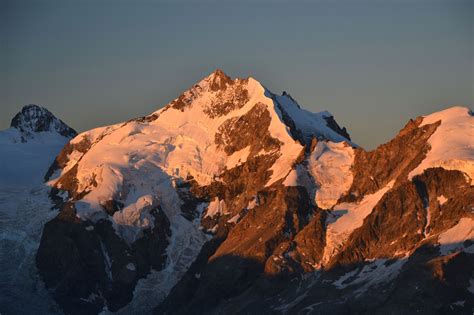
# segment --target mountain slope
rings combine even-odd
[[[55,212],[51,211],[52,203],[48,197],[49,187],[43,184],[44,175],[49,166],[61,149],[75,134],[73,130],[46,109],[35,105],[26,105],[13,119],[10,128],[0,132],[0,265],[2,271],[0,275],[0,312],[7,314],[29,313],[42,314],[54,314],[59,312],[40,279],[35,266],[35,257],[44,224],[55,216]]]
[[[148,312],[162,302],[156,313],[298,311],[315,303],[326,305],[321,311],[345,311],[351,300],[356,311],[368,296],[381,301],[381,307],[393,307],[374,288],[382,284],[403,282],[403,276],[438,257],[446,257],[437,270],[450,263],[471,266],[471,243],[460,244],[472,238],[470,230],[472,215],[468,207],[473,201],[472,173],[473,149],[468,139],[472,133],[473,119],[469,109],[450,108],[444,114],[424,117],[409,122],[392,141],[369,153],[356,146],[328,112],[311,113],[303,109],[285,92],[278,97],[253,79],[232,79],[218,69],[163,108],[147,116],[80,134],[68,143],[57,157],[47,174],[48,185],[52,186],[50,195],[59,210],[58,215],[45,225],[36,263],[46,285],[66,313],[97,313],[101,311]],[[447,133],[457,134],[457,143],[449,142],[452,154],[440,156]],[[460,286],[465,307],[472,306],[468,282]],[[297,300],[288,289],[295,284],[303,291]],[[465,256],[450,259],[444,254],[454,249]],[[458,228],[465,235],[454,242],[448,241]],[[331,299],[342,292],[347,296],[341,303],[332,303]],[[409,278],[414,281],[434,281],[428,271],[425,278]],[[413,296],[401,296],[392,303],[402,303]],[[430,254],[418,254],[425,247]],[[439,304],[433,304],[433,310],[439,310]]]
[[[23,107],[21,111],[15,115],[11,122],[11,127],[0,132],[0,185],[14,185],[39,184],[43,179],[45,169],[47,169],[61,149],[70,139],[76,136],[76,132],[46,109],[36,105],[31,104]]]

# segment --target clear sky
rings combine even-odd
[[[10,1],[0,0],[0,129],[7,128],[12,117],[23,105],[33,103],[45,106],[78,131],[122,121],[147,114],[163,106],[216,68],[222,68],[229,76],[254,77],[276,94],[286,90],[304,107],[314,111],[329,110],[340,124],[346,126],[354,141],[369,149],[389,140],[411,118],[456,104],[472,107],[474,103],[474,0],[460,1],[387,0],[357,1],[342,0],[306,2],[282,1],[250,1],[236,5],[236,1],[204,1],[165,3],[149,1],[82,1]]]

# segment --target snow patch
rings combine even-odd
[[[154,219],[150,212],[152,210],[157,207],[157,201],[152,195],[146,195],[138,198],[136,202],[129,205],[121,210],[114,213],[113,218],[114,228],[117,234],[130,244],[131,244],[140,237],[143,230],[146,229],[150,229],[154,227]]]
[[[442,255],[446,255],[452,252],[464,249],[463,242],[467,240],[474,241],[474,219],[465,217],[466,218],[461,218],[457,224],[451,228],[440,234],[438,238],[438,242],[440,245],[440,251]]]
[[[317,187],[315,199],[317,205],[323,208],[329,208],[336,204],[341,195],[348,191],[353,181],[353,176],[350,169],[353,163],[354,157],[353,149],[345,142],[338,143],[319,141],[308,159],[308,168],[312,177],[314,178]]]
[[[421,126],[434,123],[441,121],[441,123],[428,141],[431,148],[424,160],[412,171],[408,174],[409,180],[416,175],[422,174],[425,169],[436,167],[441,167],[448,170],[460,170],[469,176],[471,182],[474,178],[474,140],[474,118],[468,108],[462,107],[453,107],[424,117]]]
[[[327,226],[326,237],[326,245],[325,247],[322,261],[325,263],[340,250],[352,232],[363,224],[364,219],[371,213],[373,209],[385,194],[388,191],[392,188],[395,181],[391,180],[385,187],[374,193],[366,196],[358,203],[343,203],[334,207],[333,211],[329,214],[326,222]]]
[[[295,186],[299,186],[306,187],[309,192],[314,189],[313,188],[312,181],[309,175],[307,170],[303,165],[299,164],[295,166],[295,168],[290,171],[283,182],[283,185],[289,187]]]
[[[227,214],[226,209],[225,201],[224,200],[220,200],[217,198],[216,198],[210,202],[208,207],[206,213],[205,217],[211,217],[211,218],[218,214],[224,215],[222,214]]]
[[[468,288],[468,292],[469,291],[474,294],[474,278],[472,278],[471,280],[470,278],[470,283],[468,284],[470,284]]]
[[[374,259],[374,260],[365,265],[361,268],[351,271],[340,277],[334,284],[337,288],[342,289],[354,285],[361,285],[356,291],[356,296],[359,296],[370,288],[382,283],[388,282],[392,280],[398,275],[406,260],[407,259],[400,259],[390,263],[387,259]]]
[[[447,201],[449,200],[445,197],[446,196],[441,195],[437,197],[437,199],[440,205],[442,205]]]
[[[323,111],[318,113],[311,112],[302,108],[296,103],[292,97],[287,94],[280,96],[274,95],[275,100],[281,105],[284,110],[291,118],[294,122],[297,129],[302,133],[305,138],[310,139],[315,136],[335,142],[349,142],[351,141],[333,130],[332,128],[328,127],[326,119],[333,116],[327,111]]]
[[[234,216],[226,222],[230,223],[235,223],[233,224],[237,223],[240,218],[240,214],[238,214]]]
[[[70,143],[77,144],[86,141],[92,144],[86,153],[75,151],[68,155],[69,161],[59,176],[58,180],[76,165],[77,193],[87,192],[82,199],[76,202],[77,216],[83,220],[96,221],[102,219],[111,219],[119,235],[131,243],[140,237],[142,230],[152,227],[153,221],[150,215],[151,204],[162,204],[166,198],[171,204],[164,211],[170,220],[180,212],[181,201],[174,191],[173,182],[191,177],[202,187],[216,180],[217,176],[225,169],[229,169],[247,161],[250,150],[250,145],[228,156],[216,143],[215,139],[221,125],[226,121],[243,116],[257,104],[262,104],[267,107],[271,119],[269,129],[270,135],[282,142],[279,152],[262,152],[258,154],[277,154],[278,158],[271,168],[272,174],[267,186],[285,177],[303,150],[303,146],[292,138],[289,129],[282,121],[282,114],[279,108],[283,108],[303,131],[307,135],[323,137],[336,141],[345,139],[327,126],[326,118],[331,116],[326,112],[315,114],[303,110],[288,96],[276,97],[254,79],[243,80],[235,79],[233,82],[248,93],[248,99],[242,106],[222,115],[209,115],[209,107],[226,101],[233,102],[233,96],[229,88],[224,91],[215,91],[212,85],[222,78],[213,73],[184,93],[184,97],[144,118],[88,131],[74,138]],[[123,205],[123,209],[115,213],[113,217],[109,218],[103,206],[116,201]],[[214,202],[208,205],[207,215],[212,217],[217,213],[225,213],[224,204]],[[146,201],[151,196],[156,196],[156,202]],[[173,104],[184,105],[173,108]]]
[[[258,196],[253,196],[251,200],[249,202],[246,208],[248,210],[253,209],[258,206],[259,206],[259,200]]]
[[[245,148],[233,153],[232,155],[228,157],[225,165],[227,169],[230,169],[246,162],[250,152],[250,146],[245,147]]]

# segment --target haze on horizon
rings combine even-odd
[[[309,3],[265,2],[236,4],[211,2],[197,3],[120,2],[50,1],[1,1],[0,6],[0,108],[0,129],[8,128],[12,116],[24,105],[32,103],[44,106],[72,127],[79,131],[123,121],[150,113],[165,105],[215,69],[220,68],[233,77],[254,77],[274,93],[288,92],[304,107],[313,111],[329,110],[341,126],[346,126],[354,142],[369,149],[391,139],[409,119],[454,105],[472,106],[474,102],[474,0],[420,0],[411,2],[397,1],[341,1]]]

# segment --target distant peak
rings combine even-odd
[[[16,114],[12,120],[10,126],[18,129],[22,129],[26,127],[25,125],[31,122],[40,118],[49,117],[55,117],[50,111],[43,107],[39,106],[35,104],[29,104],[22,107],[21,111]]]
[[[17,129],[22,133],[24,138],[31,138],[34,133],[45,132],[55,132],[65,137],[72,138],[77,134],[76,131],[71,128],[45,108],[34,104],[29,104],[22,107],[21,111],[16,114],[11,121],[11,127]]]
[[[46,108],[39,106],[35,104],[30,104],[23,106],[23,107],[21,111],[24,112],[22,111],[35,110],[39,110],[49,112]]]

